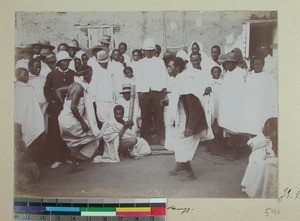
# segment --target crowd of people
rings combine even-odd
[[[190,164],[200,141],[209,141],[209,150],[212,155],[223,155],[228,147],[232,152],[224,158],[230,161],[239,159],[241,148],[251,146],[253,150],[261,149],[261,161],[271,158],[277,159],[276,124],[278,109],[277,61],[269,53],[268,45],[262,42],[246,61],[240,49],[236,48],[221,55],[221,48],[217,45],[212,46],[210,55],[204,52],[200,42],[192,42],[188,49],[166,50],[161,56],[161,47],[150,38],[145,39],[141,48],[134,49],[129,57],[126,43],[120,42],[117,48],[111,48],[111,40],[109,36],[104,36],[97,46],[83,50],[76,39],[67,44],[63,42],[57,46],[57,53],[49,41],[42,41],[16,48],[15,79],[15,123],[17,152],[23,152],[23,164],[35,162],[40,143],[46,139],[49,157],[52,161],[51,168],[55,169],[65,162],[71,163],[71,173],[79,171],[79,161],[106,162],[119,162],[122,157],[138,158],[152,153],[149,145],[156,144],[175,152],[176,167],[170,171],[170,175],[177,175],[181,171],[186,171],[188,179],[194,180],[196,177]],[[242,183],[247,193],[247,186],[255,172],[247,172]],[[247,171],[254,170],[249,161]],[[269,130],[261,130],[267,126]]]

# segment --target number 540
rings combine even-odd
[[[273,215],[277,215],[280,214],[280,210],[278,209],[269,208],[265,209],[265,216]]]

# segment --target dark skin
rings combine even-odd
[[[130,100],[131,92],[124,92],[123,94],[123,98],[127,101],[129,101]]]
[[[119,133],[120,141],[124,133],[127,129],[132,127],[134,125],[133,121],[130,120],[126,122],[123,119],[124,115],[124,111],[122,110],[118,110],[118,109],[114,111],[114,115],[117,122],[121,123],[123,126],[123,127]]]
[[[55,65],[56,61],[51,61],[46,63],[51,70],[54,70],[56,66]]]
[[[16,76],[17,80],[24,83],[28,83],[29,79],[29,74],[27,70],[25,72],[25,70],[21,72],[19,76]]]
[[[193,44],[191,49],[193,53],[199,53],[200,51],[199,45],[196,43]]]
[[[40,74],[41,68],[41,62],[35,62],[32,64],[33,65],[29,67],[29,72],[33,75],[38,76]]]
[[[238,63],[237,61],[226,61],[224,65],[225,65],[226,68],[224,68],[228,71],[233,71],[236,67]]]
[[[37,45],[33,45],[32,48],[33,54],[38,55],[40,54],[42,47],[43,46]]]
[[[71,100],[71,110],[74,116],[81,124],[83,131],[86,132],[90,129],[83,119],[80,114],[78,108],[79,101],[82,96],[83,98],[84,92],[84,90],[82,86],[75,82],[69,87],[63,87],[56,90],[56,93],[60,101],[63,103],[63,98],[62,100],[61,92],[68,90],[68,88],[70,88],[68,93],[67,100]],[[84,76],[84,80],[88,83],[90,83],[92,75],[92,74],[91,70],[89,73]]]
[[[132,55],[134,61],[138,61],[140,58],[140,56],[138,52],[133,53],[133,57]]]
[[[127,78],[132,78],[133,76],[133,72],[130,70],[126,69],[124,72],[126,73],[124,73]]]
[[[62,60],[58,62],[57,65],[62,71],[66,71],[67,70],[69,66],[70,60]]]
[[[107,69],[108,65],[108,62],[104,63],[99,63],[99,64],[102,68]]]
[[[197,55],[191,55],[190,60],[191,64],[192,62],[193,68],[201,70],[201,63],[202,59],[200,55],[199,57],[198,53]]]
[[[101,44],[103,47],[107,47],[108,49],[109,45],[108,43],[101,42]]]
[[[118,51],[114,51],[112,55],[112,59],[117,62],[119,62],[120,54],[120,52]]]
[[[58,47],[58,52],[63,51],[68,51],[68,47],[67,47],[64,45],[60,45],[59,49]]]
[[[123,126],[118,135],[119,136],[120,144],[120,146],[123,148],[119,151],[122,152],[126,152],[133,147],[137,143],[137,139],[135,138],[130,138],[122,139],[124,132],[129,128],[131,129],[134,124],[133,121],[129,121],[125,122],[123,119],[124,115],[124,111],[119,109],[116,109],[114,112],[115,117],[116,121],[122,124],[123,124]]]
[[[69,47],[69,48],[68,52],[70,57],[73,58],[74,58],[76,53],[76,49],[73,47]]]
[[[119,50],[122,55],[127,51],[127,48],[124,44],[120,44],[119,46]]]
[[[211,70],[211,74],[214,80],[215,79],[219,79],[219,78],[221,74],[220,70],[218,68],[214,68]]]
[[[260,59],[255,59],[253,62],[253,67],[254,73],[261,73],[263,69],[264,65],[264,61]]]
[[[191,55],[190,60],[190,61],[195,69],[201,70],[201,63],[202,59],[200,55],[199,57],[199,54],[195,54],[197,55]],[[205,90],[204,95],[209,95],[212,91],[211,87],[207,87]]]
[[[174,63],[175,62],[171,60],[168,65],[167,69],[169,76],[173,77],[175,78],[178,74],[182,73],[180,71],[180,67],[176,67]],[[185,137],[189,137],[189,136],[193,135],[193,130],[188,128],[185,128],[184,135]]]
[[[155,49],[151,50],[143,50],[143,51],[145,55],[145,57],[150,58],[152,58],[154,56],[155,50]]]
[[[217,62],[219,58],[220,52],[218,48],[212,48],[211,51],[211,55],[214,61]]]
[[[264,58],[268,56],[268,50],[267,46],[261,46],[256,50],[262,53],[264,57]]]
[[[77,58],[74,60],[75,66],[75,70],[78,71],[81,66],[81,60]]]
[[[126,67],[126,63],[124,61],[124,57],[125,56],[121,55],[119,57],[119,61],[122,65],[123,64],[124,67]]]
[[[87,55],[85,54],[83,54],[82,57],[82,61],[83,65],[87,66],[87,63],[89,59]]]

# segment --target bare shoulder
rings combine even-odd
[[[84,91],[83,87],[79,84],[75,82],[74,81],[72,85],[70,85],[69,93],[70,95],[74,94],[79,95],[83,95],[83,91]]]

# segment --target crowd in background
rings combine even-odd
[[[129,55],[126,43],[122,42],[114,49],[110,48],[111,36],[103,36],[99,44],[86,50],[82,49],[76,39],[68,43],[62,43],[57,46],[57,50],[46,40],[16,47],[15,80],[15,125],[16,151],[22,153],[22,159],[17,163],[22,171],[28,171],[24,165],[35,167],[29,176],[23,178],[25,183],[38,176],[39,172],[34,163],[38,161],[44,140],[48,144],[45,151],[53,170],[65,162],[71,163],[71,173],[79,170],[79,162],[84,160],[97,162],[119,162],[122,157],[131,157],[137,159],[151,153],[150,145],[160,145],[175,152],[176,165],[169,175],[176,175],[181,171],[186,171],[188,179],[197,179],[190,164],[200,141],[210,141],[208,150],[213,155],[223,156],[226,148],[232,152],[224,158],[230,161],[239,159],[241,147],[251,146],[253,150],[245,176],[242,183],[248,195],[255,197],[258,191],[246,189],[253,180],[253,176],[262,170],[262,165],[257,166],[259,162],[267,163],[266,159],[272,159],[272,164],[276,165],[277,153],[278,81],[278,68],[277,60],[269,54],[269,45],[262,42],[246,61],[240,48],[235,48],[230,51],[221,53],[221,48],[217,45],[212,46],[210,53],[204,53],[201,42],[193,41],[187,49],[167,50],[162,54],[161,47],[150,38],[146,38],[141,48],[140,44]]]

